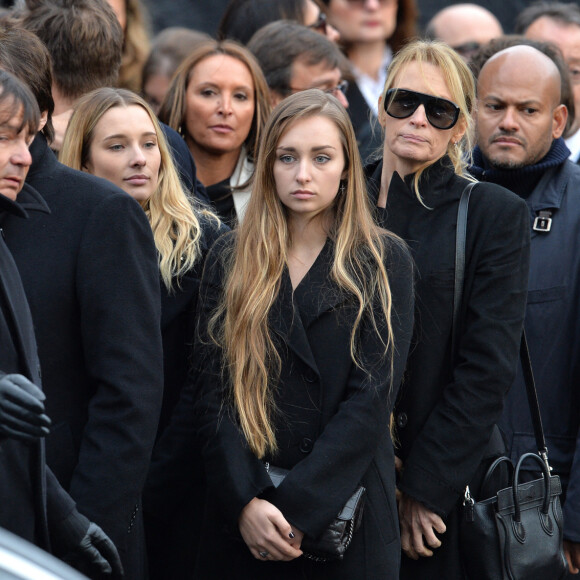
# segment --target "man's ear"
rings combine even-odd
[[[554,109],[553,114],[552,138],[555,139],[561,137],[564,132],[566,125],[568,117],[568,111],[565,105],[561,104]]]
[[[272,108],[274,108],[279,102],[283,100],[284,96],[273,89],[270,89],[270,103]]]
[[[44,111],[41,113],[39,127],[38,132],[42,131],[46,124],[48,120],[48,111]]]

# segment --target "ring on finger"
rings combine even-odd
[[[266,551],[260,551],[259,553],[260,557],[264,558],[264,559],[268,557],[269,553]]]

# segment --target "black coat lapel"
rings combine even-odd
[[[300,359],[317,373],[319,373],[299,311],[294,301],[294,297],[290,277],[286,268],[283,274],[279,293],[270,314],[270,323],[274,332],[281,340],[282,346],[286,346],[297,355]]]
[[[38,371],[39,367],[32,319],[24,291],[16,265],[4,241],[0,238],[0,269],[2,273],[0,277],[0,290],[3,294],[15,333],[14,342],[21,357],[24,374],[35,384],[40,385]]]
[[[286,268],[283,274],[279,294],[271,312],[271,325],[274,331],[297,356],[318,374],[319,372],[309,343],[308,332],[309,326],[319,318],[321,314],[332,309],[344,300],[335,283],[331,281],[330,276],[334,250],[334,244],[328,239],[320,254],[297,288],[293,291],[289,274]]]

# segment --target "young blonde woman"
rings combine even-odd
[[[196,320],[195,315],[201,275],[208,250],[216,238],[228,228],[219,222],[215,215],[199,207],[185,191],[180,182],[162,131],[154,114],[145,101],[132,92],[122,89],[103,88],[88,94],[79,101],[68,127],[60,156],[62,163],[112,181],[140,203],[149,218],[158,252],[162,294],[161,314],[164,366],[164,391],[157,441],[148,478],[144,500],[150,574],[152,578],[161,577],[156,571],[168,570],[168,562],[173,562],[174,536],[185,537],[178,519],[182,514],[187,516],[189,530],[200,530],[194,521],[202,515],[184,506],[191,494],[203,498],[205,492],[201,461],[196,459],[195,445],[187,450],[187,460],[181,461],[180,451],[172,446],[171,437],[163,437],[188,375]],[[164,477],[169,470],[166,461],[178,468],[177,478],[169,480]],[[187,536],[190,548],[194,552],[198,536]],[[188,484],[186,489],[181,485],[185,480]]]
[[[270,112],[269,90],[259,65],[251,53],[236,42],[208,40],[200,44],[176,71],[159,113],[160,120],[179,132],[185,140],[196,163],[198,178],[204,186],[214,209],[227,224],[233,227],[242,221],[250,194],[254,168],[253,162],[263,127]]]
[[[393,446],[389,434],[389,416],[404,366],[412,324],[412,268],[408,252],[399,239],[374,225],[369,209],[355,137],[346,111],[335,98],[315,89],[289,96],[274,111],[266,126],[257,161],[254,189],[244,222],[234,234],[221,237],[209,255],[200,293],[198,431],[203,443],[209,494],[195,578],[262,579],[339,579],[397,577],[400,547],[395,502]],[[334,518],[360,483],[367,489],[363,521],[343,559],[319,563],[303,557],[301,547],[303,536],[317,537]],[[264,462],[290,470],[280,487],[274,488]]]
[[[124,89],[103,88],[89,93],[78,102],[68,127],[60,156],[61,162],[73,168],[85,171],[113,182],[139,202],[149,218],[158,252],[160,276],[164,290],[162,294],[162,325],[165,369],[164,402],[161,415],[160,430],[165,426],[187,374],[188,355],[193,336],[194,320],[199,282],[206,253],[213,241],[225,228],[214,215],[198,206],[181,185],[165,138],[154,113],[142,98]]]

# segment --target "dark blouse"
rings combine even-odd
[[[232,194],[232,190],[230,186],[230,177],[220,182],[206,187],[206,191],[211,203],[211,204],[222,221],[232,229],[236,227],[237,223],[237,217]]]

